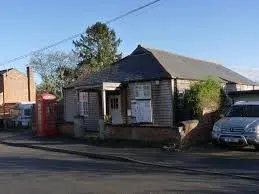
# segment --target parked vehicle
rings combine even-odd
[[[216,122],[213,128],[212,134],[212,138],[214,143],[221,144],[226,144],[228,145],[244,147],[248,145],[253,145],[257,149],[259,149],[259,102],[245,102],[241,101],[243,102],[238,102],[233,105],[232,106],[229,111],[225,116],[225,117]]]
[[[15,126],[27,127],[30,126],[32,119],[33,105],[35,104],[32,102],[18,102],[11,111],[12,122],[13,121],[15,122]]]

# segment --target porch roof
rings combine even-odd
[[[104,82],[102,83],[89,85],[77,86],[74,88],[79,90],[81,89],[84,90],[117,90],[121,85],[121,83],[115,82]]]

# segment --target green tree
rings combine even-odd
[[[92,73],[100,70],[110,65],[115,62],[121,58],[121,53],[118,53],[118,48],[121,42],[121,41],[116,35],[115,31],[109,28],[106,24],[99,22],[87,28],[85,34],[81,36],[79,40],[73,41],[75,47],[74,51],[77,55],[81,61],[78,66],[80,74]]]
[[[72,83],[77,79],[76,66],[78,64],[78,60],[77,56],[73,53],[57,52],[59,51],[55,52],[45,53],[37,53],[32,56],[30,60],[30,65],[35,71],[37,73],[40,75],[42,82],[37,87],[37,92],[50,92],[56,95],[59,99],[63,98],[63,87],[65,87]]]
[[[208,78],[207,80],[200,81],[194,84],[190,87],[190,90],[186,91],[185,96],[185,101],[187,104],[187,108],[191,109],[191,110],[196,117],[199,117],[203,115],[203,113],[207,111],[212,112],[218,111],[223,105],[225,100],[224,97],[225,96],[221,86],[221,82],[217,79],[212,78]]]

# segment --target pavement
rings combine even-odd
[[[207,148],[209,149],[198,149],[187,152],[164,152],[157,148],[116,148],[96,146],[88,145],[85,141],[81,141],[71,138],[58,137],[54,138],[38,137],[34,137],[29,133],[16,134],[10,135],[11,134],[5,135],[0,133],[1,139],[1,143],[8,145],[22,147],[27,147],[31,148],[64,153],[94,158],[126,162],[141,164],[159,167],[182,170],[193,172],[202,173],[247,179],[259,181],[259,153],[251,149],[241,150],[234,150]]]
[[[167,169],[133,163],[120,162],[109,160],[99,160],[81,156],[54,152],[46,151],[38,149],[31,149],[20,147],[16,147],[0,145],[0,193],[7,194],[43,194],[47,193],[60,194],[84,194],[103,193],[108,194],[112,193],[142,194],[187,193],[256,193],[258,190],[258,181],[250,180],[242,180],[238,178],[183,171],[175,169]]]

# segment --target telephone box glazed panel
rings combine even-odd
[[[36,134],[39,136],[58,136],[59,134],[59,132],[56,125],[57,115],[57,101],[55,96],[51,94],[47,93],[45,93],[37,96],[36,111]]]

